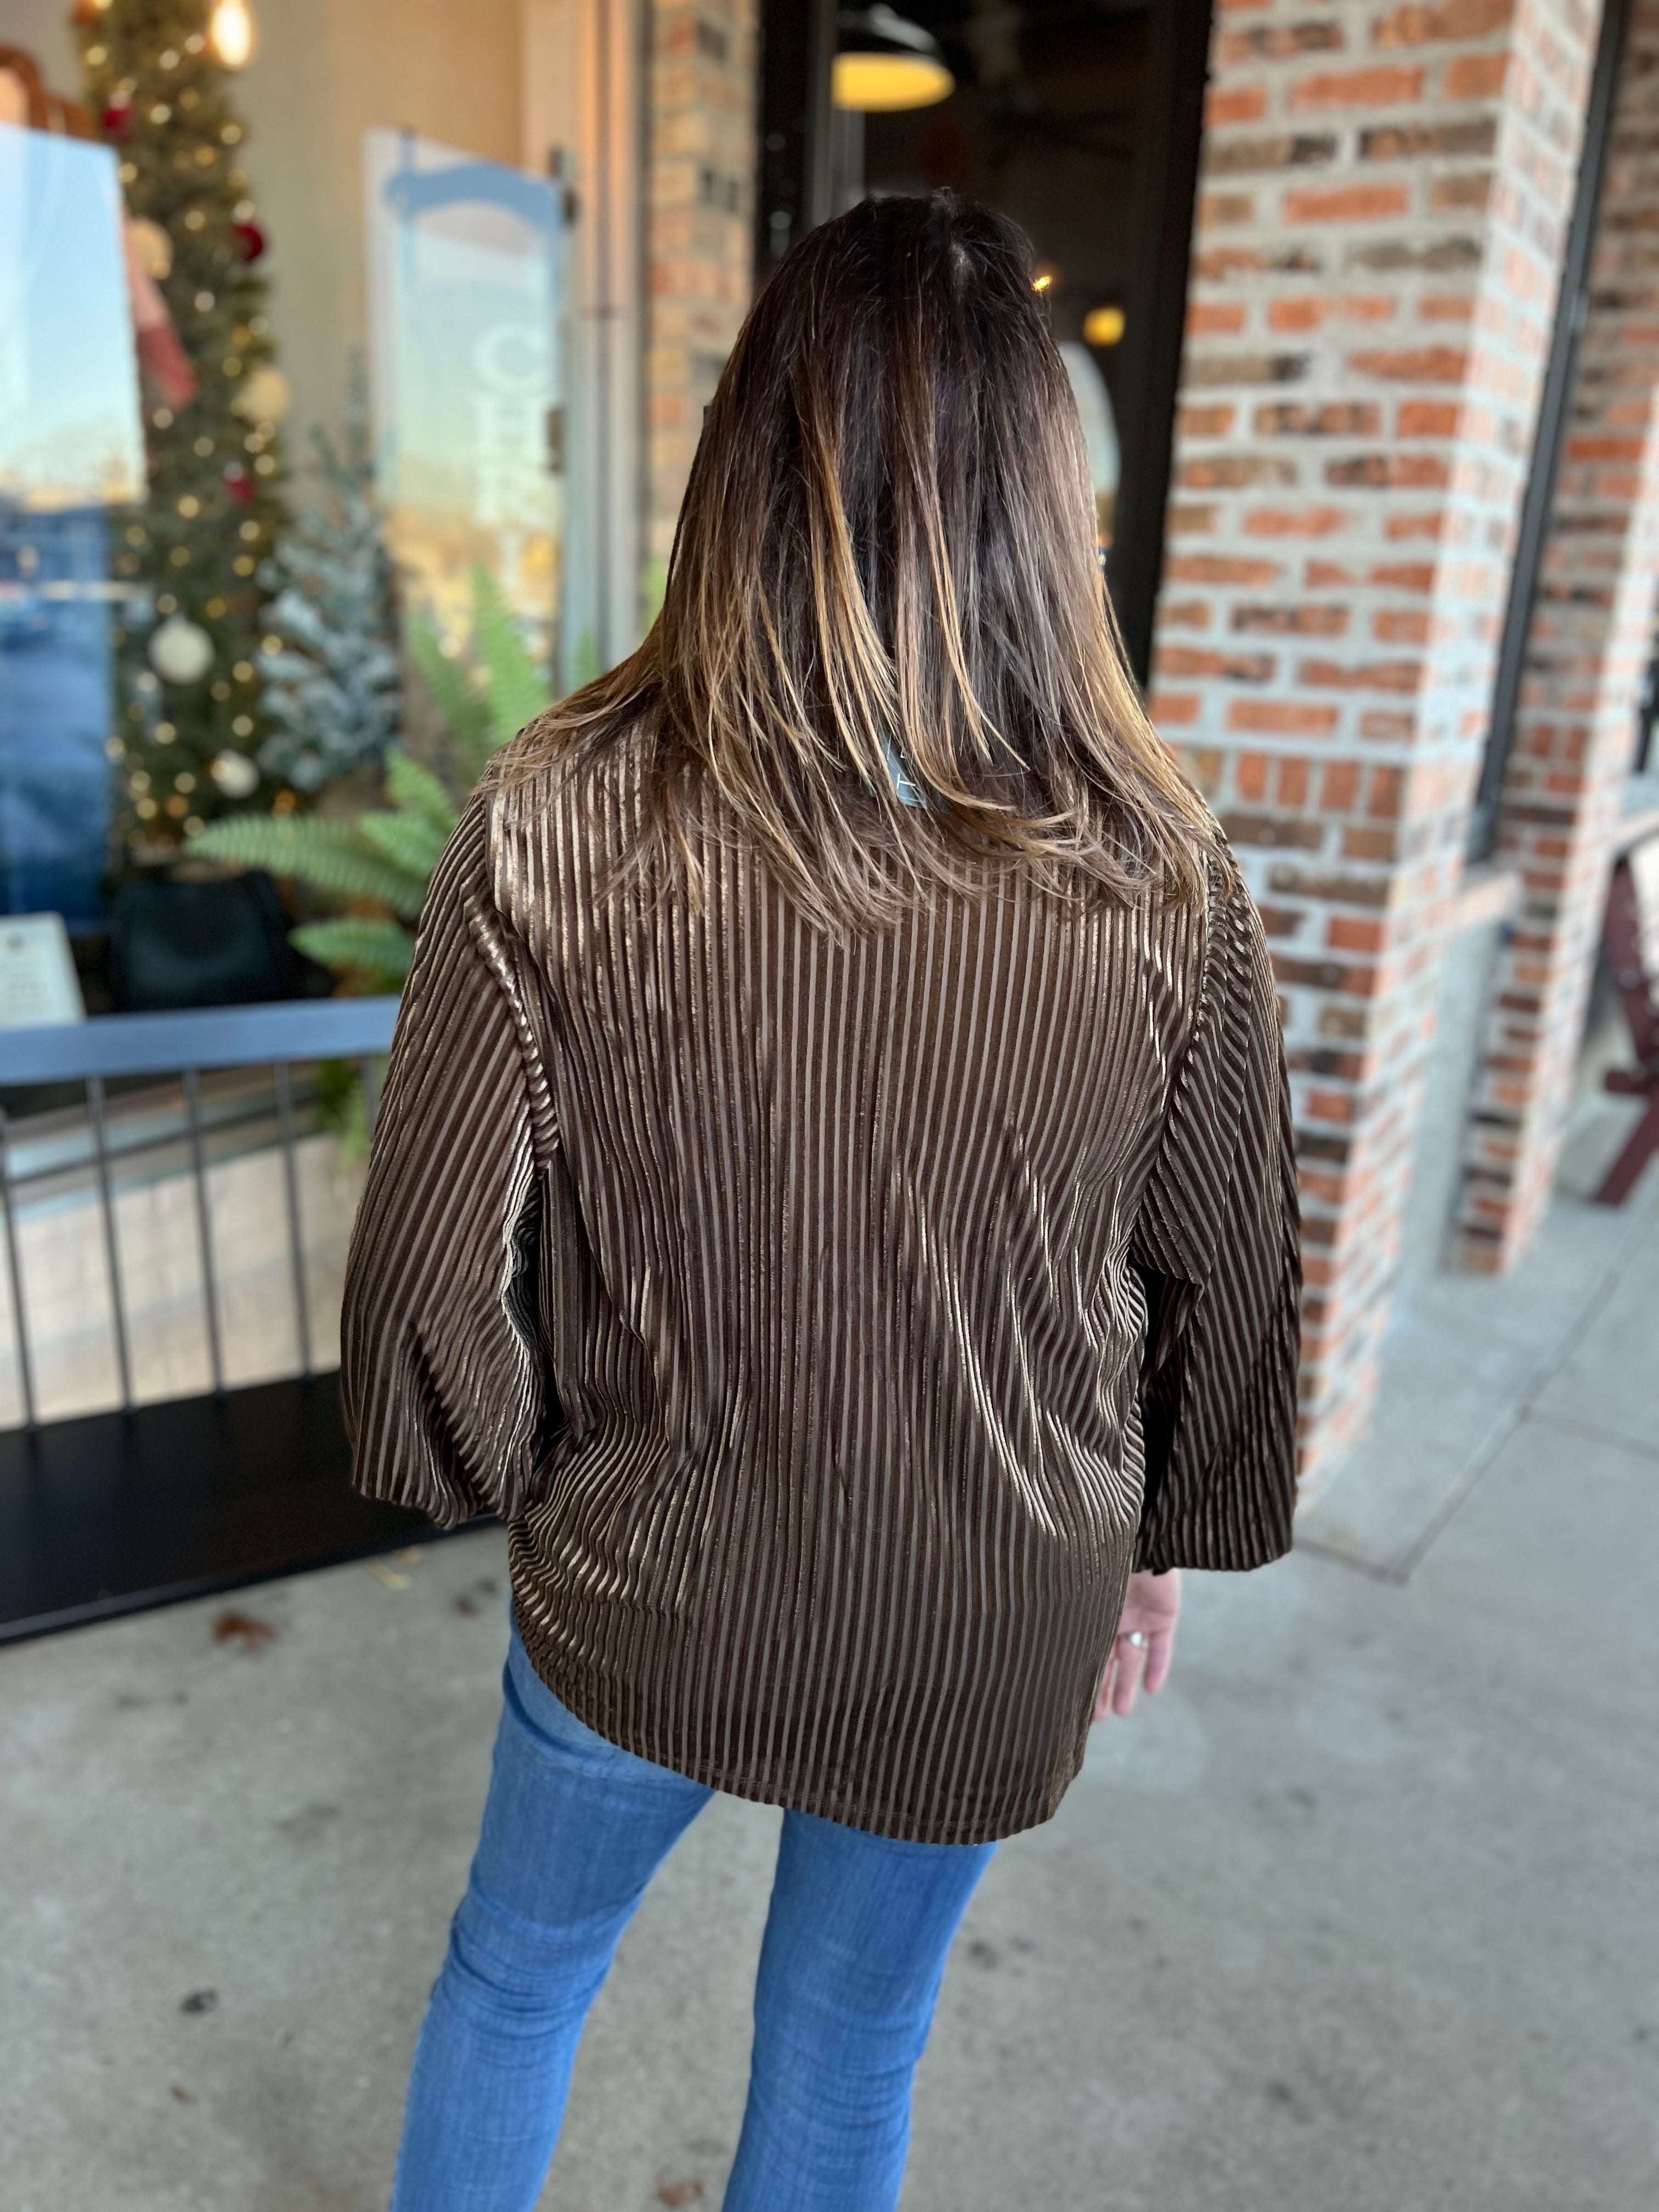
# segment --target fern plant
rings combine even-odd
[[[379,908],[381,912],[350,912],[301,924],[290,933],[295,947],[363,990],[397,992],[408,976],[415,927],[434,872],[469,793],[494,754],[545,706],[546,687],[494,581],[481,567],[473,572],[473,649],[468,659],[447,654],[429,623],[418,622],[410,637],[414,657],[450,733],[447,776],[389,747],[383,764],[386,805],[348,817],[247,815],[216,822],[190,842],[192,854],[301,883],[350,908]]]

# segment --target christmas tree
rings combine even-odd
[[[302,514],[260,577],[276,593],[264,613],[268,636],[258,665],[264,682],[261,706],[274,731],[260,747],[259,762],[265,773],[310,793],[367,764],[378,763],[400,726],[401,697],[392,566],[385,547],[377,502],[365,380],[360,365],[354,374],[343,440],[337,442],[319,429],[314,439],[325,505]]]
[[[229,803],[253,799],[264,780],[257,755],[268,732],[260,708],[258,665],[265,592],[260,574],[283,520],[277,426],[287,404],[287,385],[273,364],[264,281],[256,266],[264,246],[240,158],[245,133],[229,98],[228,66],[246,58],[249,19],[242,2],[181,0],[81,0],[76,17],[91,107],[116,152],[130,215],[129,252],[156,285],[183,349],[174,373],[145,380],[150,496],[117,533],[116,578],[133,586],[115,637],[120,675],[120,720],[110,749],[122,769],[120,825],[131,848],[157,858]],[[293,791],[267,784],[265,804],[293,806]]]

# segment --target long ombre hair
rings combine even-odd
[[[983,884],[987,863],[1024,864],[1060,890],[1090,879],[1115,897],[1192,897],[1212,821],[1149,723],[1124,666],[1098,568],[1087,456],[1068,379],[1033,282],[1030,244],[1011,221],[941,194],[868,200],[811,233],[782,261],[749,313],[710,405],[680,513],[661,614],[633,656],[541,717],[501,758],[499,776],[517,783],[556,758],[593,761],[624,737],[644,747],[638,841],[619,872],[703,894],[701,854],[711,833],[750,839],[783,890],[805,915],[830,927],[884,923],[918,895]]]

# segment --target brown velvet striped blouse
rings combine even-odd
[[[877,933],[832,940],[803,921],[731,838],[710,845],[708,909],[599,896],[638,794],[627,748],[580,784],[556,769],[472,804],[434,879],[399,1021],[347,1280],[343,1381],[361,1488],[451,1523],[488,1509],[507,1522],[516,1613],[532,1662],[564,1704],[613,1743],[718,1788],[907,1839],[971,1844],[1049,1817],[1079,1766],[1131,1566],[1249,1569],[1291,1543],[1300,1260],[1283,1052],[1261,923],[1224,848],[1211,855],[1208,908],[1170,910],[1061,900],[1006,874]]]

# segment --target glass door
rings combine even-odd
[[[760,276],[806,227],[870,194],[950,189],[1008,213],[1030,234],[1090,446],[1099,534],[1132,665],[1146,678],[1159,566],[1209,29],[1210,0],[904,0],[903,7],[802,10],[775,0],[765,9],[757,243]]]

